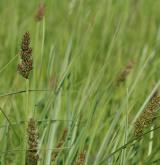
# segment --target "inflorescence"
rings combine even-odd
[[[20,58],[21,56],[21,62],[22,63],[18,64],[18,70],[21,75],[26,79],[30,78],[29,77],[30,72],[33,68],[32,50],[33,49],[29,46],[30,44],[30,36],[29,32],[26,32],[23,37],[21,45]]]
[[[156,96],[152,98],[145,110],[140,116],[135,123],[134,132],[135,136],[138,137],[142,135],[143,133],[144,128],[150,125],[156,117],[156,114],[157,110],[160,106],[160,97]]]
[[[37,165],[38,163],[39,156],[37,152],[38,152],[38,136],[37,132],[36,123],[33,118],[31,118],[28,123],[28,130],[27,128],[28,136],[28,152],[27,156],[29,164],[32,165]]]

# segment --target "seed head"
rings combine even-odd
[[[135,136],[138,137],[142,135],[143,133],[144,128],[151,124],[156,117],[156,114],[157,110],[160,106],[160,97],[156,96],[152,98],[145,110],[140,116],[135,123],[134,132]]]
[[[33,118],[32,117],[29,121],[28,126],[27,133],[28,131],[28,153],[27,155],[28,161],[30,165],[37,165],[38,163],[38,161],[39,157],[37,151],[38,151],[37,147],[38,149],[38,137],[36,128],[36,124]]]
[[[36,21],[41,21],[43,19],[45,12],[45,5],[42,3],[41,3],[38,8],[36,16]]]
[[[28,79],[29,77],[30,72],[33,68],[32,52],[32,48],[28,45],[30,45],[30,36],[29,32],[26,32],[23,37],[21,45],[20,58],[21,56],[21,62],[22,63],[18,64],[18,68],[17,68],[19,72],[24,78]]]
[[[63,133],[59,141],[56,146],[57,150],[53,151],[52,154],[52,161],[56,161],[55,160],[59,153],[59,149],[61,148],[64,143],[65,139],[67,135],[67,130],[66,128],[63,132]]]
[[[117,85],[119,85],[126,80],[127,77],[131,71],[135,63],[134,61],[129,61],[129,62],[121,72],[118,77],[117,80]]]
[[[74,165],[84,165],[86,156],[86,152],[84,151],[80,153],[78,157],[78,159]]]

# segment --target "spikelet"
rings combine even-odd
[[[38,145],[38,137],[36,128],[36,124],[33,118],[31,118],[28,123],[28,130],[27,128],[28,136],[28,150],[27,155],[28,163],[31,165],[37,165],[38,163],[39,155],[37,153],[38,149],[37,151]]]
[[[67,131],[68,132],[66,128],[63,132],[63,133],[57,145],[56,146],[57,150],[53,151],[52,154],[52,161],[56,161],[55,160],[58,155],[60,150],[59,150],[62,146],[64,143],[65,139],[67,135]]]
[[[29,32],[26,32],[23,37],[21,47],[20,58],[21,56],[21,62],[22,63],[18,64],[18,68],[17,68],[19,72],[24,78],[28,79],[30,72],[33,68],[32,52],[32,49],[29,47],[30,43],[30,36]]]
[[[140,116],[135,123],[134,132],[135,136],[138,137],[142,135],[143,133],[144,128],[151,124],[155,118],[156,116],[157,109],[160,107],[160,97],[156,96],[152,98],[145,110]]]
[[[126,80],[127,77],[131,71],[135,63],[134,61],[129,61],[129,62],[122,71],[119,75],[117,79],[117,80],[116,84],[119,85]]]
[[[41,21],[43,19],[45,12],[45,5],[42,3],[40,3],[40,4],[37,11],[35,18],[36,18],[36,21]]]
[[[76,165],[84,165],[86,156],[86,152],[84,151],[80,153],[78,157],[78,160],[73,164]]]

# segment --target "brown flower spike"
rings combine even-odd
[[[30,45],[30,36],[29,32],[26,32],[23,37],[21,45],[20,58],[21,56],[21,62],[22,63],[18,64],[18,70],[21,75],[25,78],[28,79],[29,77],[30,72],[33,68],[32,52],[32,48],[28,45]]]
[[[38,151],[37,147],[38,149],[38,137],[36,128],[36,124],[33,118],[32,117],[29,121],[28,126],[27,133],[28,131],[28,154],[27,152],[28,163],[31,165],[37,165],[38,163],[38,161],[39,157],[37,151]]]
[[[53,151],[52,154],[52,161],[56,161],[55,160],[59,153],[59,149],[61,148],[64,143],[65,139],[67,135],[67,130],[66,128],[63,132],[63,133],[57,145],[56,146],[57,150]]]
[[[36,16],[36,21],[41,21],[43,19],[45,12],[45,5],[42,3],[41,3],[38,8]]]
[[[145,110],[140,116],[135,123],[134,132],[135,136],[138,137],[142,135],[143,133],[144,128],[146,127],[153,122],[153,121],[156,117],[156,114],[157,110],[160,106],[160,97],[156,96],[152,98]]]
[[[122,71],[119,75],[117,79],[117,85],[119,85],[127,79],[127,77],[131,71],[135,63],[133,60],[131,61],[129,61],[129,62]]]
[[[86,152],[84,151],[85,152],[81,152],[78,157],[78,159],[76,163],[73,165],[84,165],[86,157]]]

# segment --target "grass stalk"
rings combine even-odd
[[[24,114],[25,118],[25,122],[26,121],[28,121],[29,117],[29,79],[24,80],[26,81],[26,90],[25,101],[26,99],[25,108],[25,116]],[[26,122],[24,125],[24,152],[22,160],[22,164],[25,165],[26,163],[27,148],[27,124],[29,123]]]
[[[30,115],[29,112],[30,114],[29,109],[29,79],[26,79],[26,120],[28,115],[29,116]]]
[[[154,131],[152,131],[151,130],[150,135],[150,140],[148,150],[148,156],[150,156],[152,152],[153,145],[153,141]],[[154,129],[154,126],[152,126],[151,129],[152,130]]]

